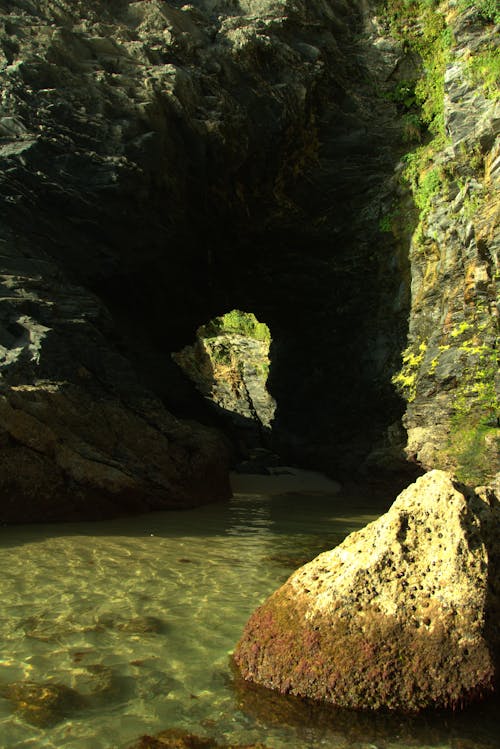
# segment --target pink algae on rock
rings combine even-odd
[[[342,707],[361,709],[387,709],[413,712],[428,708],[457,708],[493,692],[498,668],[500,635],[498,627],[500,543],[499,539],[500,513],[498,500],[491,491],[467,492],[442,471],[433,471],[417,480],[397,498],[389,512],[359,532],[351,534],[342,544],[296,571],[250,618],[233,656],[243,678],[285,693],[327,702]]]

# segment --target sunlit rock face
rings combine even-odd
[[[464,481],[473,485],[494,480],[500,468],[498,351],[498,259],[500,244],[500,102],[488,86],[488,56],[498,56],[498,30],[493,23],[485,23],[472,7],[466,14],[450,16],[454,39],[444,78],[444,125],[447,138],[435,152],[425,171],[436,179],[425,217],[421,221],[410,245],[412,303],[409,321],[409,344],[403,356],[403,368],[395,379],[408,403],[404,420],[408,432],[407,455],[427,469],[434,467],[452,470]],[[482,64],[479,78],[473,76],[474,66]]]
[[[252,615],[235,650],[235,660],[245,679],[282,692],[308,697],[351,708],[415,711],[431,707],[459,707],[493,692],[500,654],[499,608],[500,604],[500,551],[498,535],[500,505],[493,491],[484,489],[469,494],[453,483],[447,473],[434,470],[419,479],[400,495],[385,516],[347,537],[343,543],[302,567]]]
[[[220,414],[225,416],[238,434],[239,439],[251,447],[262,446],[269,441],[276,404],[266,387],[270,363],[269,352],[271,337],[269,329],[265,323],[259,323],[253,314],[233,310],[224,316],[216,318],[198,329],[195,343],[172,355],[174,360],[194,383],[201,394],[217,408]]]

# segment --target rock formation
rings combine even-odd
[[[413,178],[417,206],[430,193],[429,204],[417,212],[400,178],[409,137],[428,139],[427,125],[413,110],[408,85],[420,75],[423,51],[367,3],[342,0],[201,0],[185,5],[175,0],[42,0],[6,0],[0,23],[0,195],[2,200],[0,330],[1,376],[0,483],[3,521],[90,516],[124,509],[179,506],[228,495],[225,441],[193,422],[220,425],[169,356],[192,342],[200,325],[235,308],[251,311],[271,329],[269,388],[277,403],[272,448],[287,460],[347,473],[367,463],[402,470],[408,458],[425,467],[456,467],[463,479],[480,483],[495,472],[494,329],[495,186],[498,175],[498,115],[492,89],[473,77],[497,41],[491,18],[470,9],[460,13],[447,4],[409,3],[418,16],[408,26],[418,40],[424,18],[445,19],[455,34],[447,67],[444,123],[452,142],[434,146],[435,170],[423,159]],[[408,403],[405,418],[410,442],[400,424],[404,409],[391,378]],[[433,45],[447,30],[439,26]]]
[[[271,341],[268,325],[258,322],[253,314],[234,310],[198,329],[194,345],[185,347],[181,352],[172,354],[174,360],[194,383],[202,395],[225,414],[230,426],[237,432],[237,438],[250,445],[261,444],[270,434],[276,404],[266,387],[270,365],[269,352]]]
[[[184,731],[177,729],[167,729],[154,736],[143,736],[132,746],[128,749],[270,749],[260,743],[255,744],[237,745],[222,745],[218,743],[213,739],[200,736]]]
[[[405,490],[385,515],[296,571],[251,617],[233,656],[244,678],[276,690],[352,708],[383,708],[411,711],[432,707],[458,707],[492,692],[500,663],[500,545],[498,535],[500,504],[492,492],[485,489],[469,494],[453,482],[445,472],[433,470]]]
[[[419,222],[410,245],[411,277],[411,305],[408,348],[403,354],[403,368],[395,379],[408,403],[404,421],[408,432],[407,455],[427,469],[434,467],[456,470],[461,479],[472,484],[492,480],[500,468],[498,349],[498,255],[500,247],[500,102],[497,95],[500,82],[494,71],[494,58],[498,59],[498,24],[486,23],[476,6],[459,15],[450,5],[447,17],[453,40],[447,50],[443,75],[444,97],[441,126],[432,142],[417,155],[413,188],[420,211]]]

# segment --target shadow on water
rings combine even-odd
[[[154,536],[167,538],[194,537],[198,538],[225,535],[261,534],[272,529],[272,534],[278,536],[301,535],[306,525],[309,533],[344,538],[346,524],[350,533],[389,509],[392,500],[367,498],[360,489],[359,495],[308,493],[289,493],[268,495],[237,493],[231,500],[184,510],[171,510],[117,518],[110,520],[62,522],[46,524],[6,525],[0,527],[0,548],[13,547],[46,539],[72,536],[79,537],[121,537],[136,538]]]
[[[298,737],[304,738],[320,725],[327,741],[333,734],[348,742],[349,749],[356,747],[376,749],[401,746],[426,747],[451,747],[455,749],[498,749],[499,744],[494,737],[499,737],[498,718],[498,700],[492,699],[459,713],[448,711],[427,712],[419,715],[401,715],[381,711],[375,713],[346,710],[318,704],[313,701],[280,694],[243,680],[235,671],[233,685],[239,709],[264,726],[285,725],[296,727]]]

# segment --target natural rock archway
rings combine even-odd
[[[271,334],[267,324],[258,321],[253,313],[232,310],[224,315],[215,318],[197,330],[195,344],[183,348],[180,352],[173,353],[172,357],[208,402],[212,404],[221,418],[226,417],[226,431],[233,432],[235,441],[242,443],[241,449],[247,451],[251,448],[263,448],[271,444],[272,424],[277,404],[266,388],[270,367],[269,351],[271,343]]]
[[[6,0],[0,28],[3,97],[0,111],[0,192],[4,211],[0,231],[2,296],[0,302],[3,420],[0,459],[7,467],[3,486],[15,516],[15,496],[26,495],[26,488],[15,468],[21,458],[47,480],[47,497],[78,495],[81,513],[96,511],[94,489],[105,494],[111,506],[120,506],[125,495],[99,479],[103,463],[124,473],[142,461],[141,448],[124,459],[114,448],[101,451],[99,435],[88,433],[85,417],[88,401],[159,432],[166,451],[175,454],[176,478],[165,467],[147,463],[127,481],[127,508],[167,506],[195,501],[200,483],[211,487],[203,493],[203,499],[227,496],[225,442],[193,425],[178,427],[177,417],[218,425],[169,356],[194,339],[196,328],[226,309],[253,310],[273,331],[270,390],[279,405],[274,424],[275,448],[292,461],[347,474],[363,465],[405,468],[404,404],[391,383],[405,346],[410,307],[414,313],[408,361],[413,364],[400,389],[411,403],[406,426],[411,430],[410,458],[430,466],[460,462],[460,449],[445,450],[454,415],[446,357],[438,345],[453,347],[453,331],[469,325],[459,361],[480,357],[464,396],[475,401],[482,354],[473,353],[480,326],[491,323],[491,262],[475,262],[479,256],[490,257],[493,240],[485,229],[468,246],[468,299],[485,298],[489,304],[463,321],[453,287],[439,312],[444,324],[451,308],[455,317],[446,343],[434,341],[440,357],[419,359],[420,345],[437,315],[434,303],[439,286],[421,286],[420,279],[447,278],[450,266],[460,279],[460,254],[466,238],[473,235],[451,221],[437,261],[415,252],[408,258],[409,241],[418,217],[393,171],[407,148],[405,125],[393,89],[417,69],[416,55],[373,16],[373,8],[346,0],[198,0],[188,6],[173,0]],[[44,409],[32,403],[53,399],[49,438],[40,443],[18,424]],[[74,461],[61,462],[60,444],[69,441],[94,475],[82,481]],[[481,109],[484,136],[478,146],[491,151],[492,118]],[[493,455],[491,428],[480,422],[482,446]],[[389,233],[395,197],[407,207]],[[432,430],[433,403],[438,403],[444,427]],[[57,404],[72,400],[71,418]],[[449,123],[455,123],[455,106],[450,96]],[[423,435],[432,448],[428,457],[421,444]],[[488,175],[496,176],[493,152]],[[410,299],[410,278],[419,298]],[[181,476],[192,476],[192,491]]]

